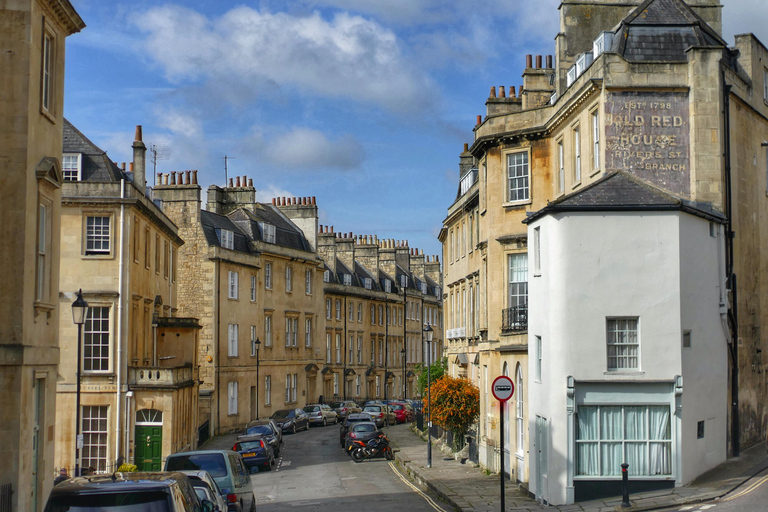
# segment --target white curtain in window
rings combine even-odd
[[[647,475],[647,453],[645,440],[648,439],[647,426],[647,409],[645,406],[639,407],[628,407],[625,407],[625,440],[630,441],[635,440],[639,442],[627,442],[625,445],[625,462],[630,465],[628,471],[630,475]]]
[[[577,475],[599,475],[598,456],[598,432],[597,407],[580,407],[578,414],[578,432],[577,439],[580,441],[590,441],[594,440],[594,442],[581,442],[577,443]]]
[[[623,426],[622,417],[622,407],[602,407],[600,410],[600,437],[603,441],[601,448],[601,473],[604,475],[620,475],[623,460],[622,451]],[[615,440],[619,442],[604,442]]]
[[[667,475],[671,474],[671,442],[652,442],[656,440],[670,440],[671,436],[669,410],[668,406],[653,406],[649,408],[649,426],[651,443],[650,444],[650,462],[649,475]]]

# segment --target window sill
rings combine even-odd
[[[34,301],[35,314],[35,318],[44,312],[46,315],[46,325],[49,322],[52,315],[56,308],[55,305],[39,301]]]
[[[44,117],[55,126],[57,123],[56,119],[52,113],[47,109],[41,105],[40,108],[40,114]]]
[[[622,370],[620,371],[605,371],[603,375],[610,376],[623,376],[621,377],[630,376],[637,376],[641,377],[645,375],[645,372],[637,370],[634,371]]]
[[[111,252],[110,253],[90,254],[82,254],[82,259],[104,260],[113,259],[115,258]]]
[[[572,190],[574,190],[580,187],[581,185],[581,179],[580,179],[574,183],[571,187]]]
[[[590,178],[595,176],[601,172],[601,169],[599,168],[592,170],[589,175]]]
[[[531,199],[526,199],[528,200],[509,202],[505,202],[500,205],[504,208],[513,208],[524,207],[533,203]]]

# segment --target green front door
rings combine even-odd
[[[135,453],[134,460],[137,467],[138,471],[162,471],[162,425],[137,425],[135,432]]]

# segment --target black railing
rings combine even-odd
[[[210,421],[205,421],[198,429],[198,446],[203,445],[210,437]]]
[[[12,512],[12,501],[13,489],[11,483],[7,483],[0,486],[0,512]]]
[[[528,309],[527,304],[524,305],[516,306],[502,310],[502,332],[506,332],[527,331],[528,325]]]

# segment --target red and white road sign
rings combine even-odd
[[[498,401],[504,402],[510,399],[514,392],[514,385],[511,379],[506,376],[499,376],[493,381],[492,388],[492,394]]]

